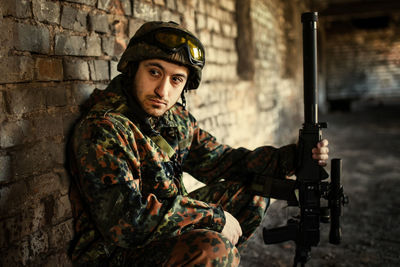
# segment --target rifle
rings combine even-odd
[[[329,177],[328,173],[316,161],[312,159],[312,150],[322,138],[322,129],[327,127],[326,123],[318,122],[318,98],[317,75],[317,28],[318,12],[302,13],[303,35],[303,58],[304,80],[304,121],[303,126],[299,133],[299,144],[298,167],[296,173],[297,178],[295,187],[298,194],[297,201],[288,201],[288,206],[298,206],[301,214],[297,217],[289,220],[286,226],[270,229],[263,228],[263,236],[265,244],[273,244],[291,240],[295,242],[296,246],[296,251],[294,259],[294,267],[300,263],[302,267],[310,259],[311,246],[317,246],[320,240],[320,222],[330,222],[330,227],[329,242],[333,244],[340,244],[341,240],[341,229],[340,224],[341,206],[348,202],[347,196],[344,195],[342,187],[340,183],[342,167],[342,159],[332,159],[331,164],[331,182],[324,181]],[[328,207],[321,207],[321,198],[328,199]]]

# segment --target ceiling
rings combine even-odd
[[[357,17],[361,18],[363,17],[380,16],[387,15],[395,13],[400,14],[400,0],[312,0],[311,4],[315,10],[318,10],[320,16],[327,17],[325,18],[333,17],[336,19],[339,17]]]

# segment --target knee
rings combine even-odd
[[[201,239],[199,248],[204,257],[208,258],[209,262],[212,262],[212,266],[237,266],[240,260],[240,256],[237,248],[224,236],[220,233],[212,231],[207,231],[205,235]]]
[[[221,234],[217,232],[208,230],[194,230],[187,233],[183,234],[178,247],[179,253],[183,258],[185,263],[189,265],[220,266],[238,266],[240,261],[240,257],[238,249],[227,239]]]

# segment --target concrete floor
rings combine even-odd
[[[381,102],[366,101],[354,103],[351,112],[337,112],[319,116],[321,121],[328,121],[328,129],[324,129],[323,136],[330,141],[330,158],[343,158],[343,183],[345,191],[350,200],[349,205],[344,208],[341,220],[342,226],[342,241],[339,247],[328,243],[329,225],[321,225],[321,239],[320,246],[312,248],[311,258],[305,266],[400,266],[400,101],[393,100]],[[287,242],[276,245],[264,245],[260,229],[250,241],[247,250],[242,253],[241,267],[266,266],[292,266],[295,248],[293,242]],[[271,206],[263,223],[266,226],[285,224],[289,214],[288,209],[283,209],[286,203],[282,201],[276,201]]]

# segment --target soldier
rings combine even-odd
[[[71,244],[70,253],[75,266],[237,266],[240,260],[239,251],[261,222],[269,203],[269,199],[257,195],[249,189],[254,176],[270,178],[291,176],[294,172],[296,164],[296,145],[292,144],[278,149],[268,146],[261,147],[253,151],[243,148],[235,149],[217,142],[213,136],[199,127],[195,119],[185,108],[184,91],[198,89],[205,60],[204,47],[194,35],[177,24],[170,22],[148,22],[143,25],[132,38],[118,65],[118,69],[122,74],[113,79],[105,90],[95,90],[86,104],[82,117],[75,127],[69,146],[69,158],[73,180],[70,194],[75,222],[75,237]],[[188,194],[181,179],[183,170],[207,185]],[[313,156],[323,166],[328,157],[327,141],[323,140],[313,151]],[[182,104],[176,102],[181,96]]]

